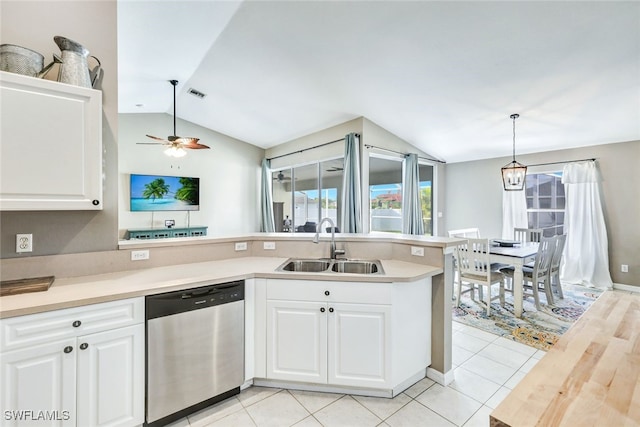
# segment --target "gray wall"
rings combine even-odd
[[[117,109],[118,102],[117,79],[117,3],[113,1],[68,2],[46,1],[11,1],[1,0],[0,5],[0,38],[2,42],[26,47],[41,53],[46,57],[45,63],[51,60],[53,52],[60,52],[53,40],[54,35],[61,35],[72,39],[86,46],[90,52],[101,60],[105,78],[102,83],[103,99],[103,135],[104,183],[103,210],[98,212],[0,212],[0,258],[113,250],[117,245],[118,200],[117,195],[117,136],[118,132]],[[15,237],[16,233],[33,233],[34,251],[29,254],[15,254]],[[47,77],[55,80],[56,73],[52,72]]]
[[[609,242],[609,250],[610,269],[613,281],[617,283],[640,286],[640,169],[637,164],[640,157],[640,140],[622,143],[608,144],[573,149],[553,151],[517,156],[517,160],[528,165],[542,163],[592,158],[596,158],[603,180],[601,187],[605,218]],[[446,188],[444,217],[445,223],[442,235],[446,235],[446,230],[479,226],[481,234],[486,237],[501,236],[502,218],[502,186],[500,174],[500,168],[510,161],[510,158],[503,158],[447,164],[446,169]],[[629,273],[621,273],[621,264],[629,265]],[[562,165],[557,165],[555,170],[561,170]]]

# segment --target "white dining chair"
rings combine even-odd
[[[515,228],[514,229],[514,240],[518,241],[522,243],[536,242],[540,242],[543,234],[543,229]]]
[[[465,238],[480,238],[480,235],[479,228],[467,228],[465,229],[449,230],[448,232],[448,236],[450,237]]]
[[[549,283],[552,288],[555,287],[557,292],[560,299],[564,299],[562,288],[560,280],[560,266],[563,253],[567,237],[566,234],[555,236],[555,242],[553,253],[551,260],[549,271]]]
[[[499,298],[503,300],[500,295],[491,296],[493,292],[491,288],[493,284],[501,284],[503,280],[503,275],[499,272],[491,269],[489,239],[478,239],[470,238],[464,243],[458,244],[455,248],[455,252],[457,264],[458,276],[456,299],[456,306],[460,306],[460,300],[462,293],[471,292],[473,298],[477,286],[480,293],[480,302],[484,307],[488,317],[490,314],[491,301]],[[468,290],[462,291],[462,286],[469,286]]]
[[[551,290],[549,272],[555,244],[555,237],[542,237],[539,244],[533,267],[523,266],[523,298],[531,295],[534,299],[536,309],[541,310],[539,292],[544,291],[549,306],[554,304],[553,296]],[[510,266],[499,269],[505,279],[501,284],[500,296],[507,292],[513,292],[514,267]],[[532,293],[526,293],[528,289]]]

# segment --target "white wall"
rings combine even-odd
[[[119,119],[119,237],[124,237],[127,228],[164,228],[164,219],[175,219],[176,227],[187,226],[187,212],[131,212],[129,208],[129,177],[130,173],[199,177],[201,193],[200,211],[190,212],[190,225],[195,226],[208,226],[208,235],[220,236],[259,231],[259,205],[260,163],[265,151],[260,148],[183,120],[178,119],[176,126],[178,135],[198,137],[201,143],[210,146],[210,150],[188,150],[187,155],[179,159],[167,157],[163,152],[164,146],[139,145],[138,142],[152,142],[145,134],[166,137],[173,132],[173,116],[166,114],[120,114]]]

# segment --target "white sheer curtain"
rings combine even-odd
[[[608,251],[608,241],[599,189],[600,178],[595,161],[588,161],[569,164],[565,165],[563,172],[563,182],[565,186],[566,201],[564,226],[567,236],[567,240],[561,267],[561,279],[566,282],[604,289],[612,289],[612,282],[609,270]]]
[[[514,239],[514,228],[528,228],[528,224],[526,200],[525,190],[517,191],[507,191],[503,190],[503,200],[502,215],[503,219],[502,224],[502,238],[508,240]]]

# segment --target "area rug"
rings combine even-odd
[[[546,298],[543,292],[540,296],[541,302],[541,310],[536,310],[533,298],[526,298],[523,304],[523,313],[522,318],[514,317],[513,296],[508,293],[505,297],[505,307],[501,306],[498,300],[493,301],[491,305],[491,314],[487,317],[484,308],[471,298],[469,293],[465,293],[461,299],[459,307],[455,307],[455,298],[453,302],[453,320],[457,322],[477,328],[545,351],[551,348],[559,338],[586,310],[601,294],[602,290],[575,285],[563,285],[564,299],[555,298],[553,306],[546,304]]]

